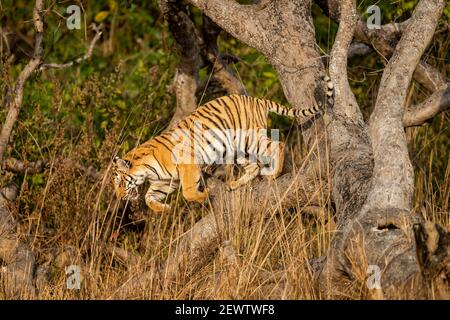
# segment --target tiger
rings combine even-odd
[[[275,179],[283,171],[285,144],[267,136],[267,113],[272,112],[299,120],[310,118],[321,112],[317,105],[304,109],[289,109],[282,105],[273,101],[244,95],[228,95],[205,103],[188,116],[177,123],[170,129],[132,149],[122,158],[116,156],[113,161],[114,190],[117,197],[124,200],[136,200],[139,196],[137,187],[149,179],[150,185],[145,195],[145,204],[155,212],[165,212],[171,209],[170,204],[164,202],[167,196],[181,187],[183,197],[189,202],[203,203],[208,196],[209,191],[204,184],[203,174],[207,168],[213,165],[236,164],[242,168],[243,174],[239,177],[228,182],[228,190],[234,190],[247,184],[259,175]]]

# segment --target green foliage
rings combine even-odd
[[[120,148],[114,152],[125,152],[141,141],[149,138],[164,128],[169,121],[174,105],[174,97],[168,90],[172,81],[177,60],[176,49],[172,38],[162,20],[156,1],[126,3],[109,0],[108,1],[83,1],[82,25],[80,30],[67,30],[65,22],[67,3],[62,1],[47,4],[51,10],[46,10],[45,57],[46,62],[65,62],[83,54],[94,32],[89,27],[92,22],[102,23],[104,27],[102,39],[94,51],[92,59],[65,70],[51,70],[37,75],[27,83],[20,123],[15,130],[14,146],[11,150],[12,155],[32,160],[57,152],[63,155],[71,152],[73,143],[77,143],[87,134],[92,141],[89,153],[89,161],[100,163],[95,160],[108,132],[114,135]],[[288,104],[284,96],[275,71],[262,55],[231,37],[225,35],[220,38],[219,45],[221,51],[238,56],[243,61],[231,66],[242,81],[250,94]],[[349,72],[352,88],[365,114],[369,114],[385,62],[375,53],[351,61]],[[25,0],[11,1],[2,2],[1,20],[11,28],[32,39],[33,34],[31,22],[32,6]],[[376,3],[381,9],[382,23],[405,20],[409,17],[417,1],[363,1],[358,1],[358,10],[367,18],[367,7]],[[312,10],[318,43],[324,55],[330,51],[338,26],[322,13],[318,6],[313,5]],[[428,54],[430,58],[443,72],[449,72],[448,30],[437,34]],[[17,76],[26,61],[26,55],[18,56],[18,61],[7,68],[9,81]],[[281,117],[271,116],[272,125],[287,131],[291,125],[290,121]],[[201,12],[191,8],[191,15],[197,25],[202,22]],[[206,81],[210,78],[210,68],[204,67],[200,72],[200,79]],[[68,140],[61,145],[57,138],[61,131]],[[450,5],[447,5],[445,13],[448,21]],[[207,91],[203,101],[213,97]],[[420,92],[420,88],[414,87],[413,91]],[[5,117],[5,109],[0,114]]]
[[[142,245],[147,245],[153,259],[166,255],[173,241],[189,228],[199,215],[198,206],[193,209],[175,194],[180,210],[175,214],[148,217],[146,242],[139,238],[145,233],[126,232],[134,222],[125,223],[128,211],[114,207],[110,176],[101,181],[91,179],[76,164],[106,172],[116,154],[120,155],[162,131],[170,121],[175,105],[172,83],[178,59],[175,44],[161,16],[156,1],[53,1],[45,0],[45,62],[67,62],[84,54],[94,34],[90,26],[92,22],[103,23],[103,34],[90,60],[63,70],[49,70],[33,75],[26,84],[22,109],[5,155],[29,161],[50,159],[50,168],[40,174],[24,174],[13,177],[21,189],[15,214],[24,221],[26,234],[34,235],[32,242],[40,263],[44,261],[47,248],[69,245],[75,247],[94,270],[95,278],[94,290],[82,297],[98,298],[99,292],[109,299],[102,286],[118,288],[109,282],[119,268],[103,257],[99,249],[106,242],[135,251]],[[232,227],[242,230],[234,235],[242,241],[239,253],[252,252],[244,256],[250,267],[265,268],[269,260],[278,259],[267,270],[277,269],[285,260],[278,258],[291,245],[285,258],[294,257],[292,274],[298,274],[298,261],[305,261],[312,256],[320,256],[328,250],[329,238],[333,233],[332,227],[315,222],[304,225],[307,219],[304,215],[295,215],[294,219],[285,224],[285,216],[276,212],[270,220],[258,214],[247,218],[253,222]],[[427,127],[407,130],[412,159],[416,172],[416,208],[426,207],[434,215],[440,214],[449,226],[448,213],[450,135],[448,114],[441,114]],[[14,59],[9,59],[0,45],[0,101],[28,60],[34,35],[32,23],[32,0],[1,0],[0,5],[0,19],[2,30],[6,28],[18,36],[13,43]],[[259,52],[223,33],[219,39],[219,50],[241,58],[239,62],[230,66],[242,81],[250,95],[266,98],[288,105],[275,70]],[[349,63],[350,84],[366,119],[370,114],[377,95],[377,90],[386,61],[373,51],[368,56],[352,59]],[[449,2],[432,41],[423,58],[448,77],[450,73]],[[375,4],[381,7],[382,23],[408,20],[417,1],[372,1],[358,0],[358,10],[367,19],[366,7]],[[325,56],[330,52],[338,27],[314,3],[312,11],[319,51]],[[205,102],[218,95],[226,94],[211,79],[211,67],[202,67],[199,80],[208,82],[205,92],[197,93],[197,101]],[[82,4],[81,30],[68,30],[65,22],[67,5]],[[281,130],[288,139],[294,138],[291,120],[271,114],[270,125]],[[413,82],[408,97],[410,105],[419,103],[430,94]],[[51,277],[63,279],[57,287],[63,291],[62,296],[73,294],[63,290],[64,274],[61,270]],[[191,7],[190,14],[197,25],[202,23],[201,12]],[[13,175],[2,171],[0,185],[10,180]],[[278,224],[297,231],[273,232]],[[304,286],[311,272],[307,269],[306,278],[299,277],[298,287]],[[0,108],[0,119],[5,119],[7,110]],[[256,249],[263,252],[261,260],[257,260]],[[258,291],[262,286],[258,284],[248,289]],[[271,250],[286,243],[284,250]],[[266,232],[266,223],[275,224]],[[290,254],[300,250],[304,256]],[[50,292],[49,297],[60,297]],[[244,200],[242,213],[246,213]],[[250,0],[238,1],[248,4]]]
[[[46,62],[65,62],[83,54],[94,33],[89,27],[92,22],[101,22],[104,26],[104,32],[100,43],[95,49],[91,60],[65,70],[52,70],[36,76],[27,84],[20,124],[15,134],[23,138],[14,140],[13,153],[31,159],[42,156],[42,152],[50,152],[51,139],[63,125],[70,134],[91,132],[93,141],[92,157],[96,155],[108,131],[121,133],[117,140],[122,143],[122,152],[134,146],[137,138],[146,139],[160,131],[168,122],[174,105],[174,98],[167,90],[173,78],[177,58],[175,45],[162,19],[155,1],[126,3],[110,0],[83,2],[82,25],[80,30],[68,30],[65,25],[67,2],[47,3],[52,8],[46,12],[45,57]],[[243,61],[232,66],[244,83],[250,94],[271,99],[287,104],[275,71],[262,55],[231,37],[225,36],[220,38],[219,45],[222,51],[240,57]],[[353,90],[367,115],[370,110],[381,71],[385,63],[375,54],[353,60],[349,67]],[[32,40],[33,33],[31,23],[32,8],[27,0],[11,1],[2,2],[1,20],[7,25]],[[375,4],[381,8],[382,23],[405,20],[409,17],[417,1],[363,1],[358,1],[358,10],[367,18],[366,7]],[[312,10],[318,43],[324,55],[330,51],[337,29],[337,24],[324,15],[317,6],[313,5]],[[437,34],[429,52],[443,72],[449,72],[448,31]],[[19,56],[19,62],[9,67],[9,79],[15,78],[25,63],[26,56]],[[289,129],[290,122],[274,116],[275,125]],[[202,20],[199,10],[191,9],[192,16],[198,25]],[[208,80],[211,71],[205,67],[200,72],[200,79]],[[45,130],[36,125],[36,119],[47,126]],[[448,21],[450,5],[444,10]]]

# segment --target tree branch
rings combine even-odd
[[[419,126],[423,124],[434,117],[438,114],[447,110],[450,108],[450,85],[446,88],[440,89],[434,93],[422,103],[416,106],[410,108],[406,110],[403,119],[403,127]]]
[[[330,54],[331,57],[329,70],[331,78],[335,87],[335,99],[334,112],[337,114],[344,114],[348,117],[353,118],[355,117],[361,120],[362,116],[354,95],[351,90],[348,80],[347,71],[348,51],[352,40],[356,25],[357,19],[356,8],[353,6],[351,1],[341,1],[341,11],[342,13],[338,31],[332,50]]]
[[[64,69],[72,66],[76,64],[80,64],[82,62],[90,59],[92,55],[94,47],[100,38],[102,34],[102,26],[101,24],[97,26],[97,25],[93,24],[92,27],[95,32],[95,35],[91,41],[87,51],[83,56],[66,63],[44,63],[40,65],[39,70],[44,70],[53,68],[58,69]]]
[[[0,134],[0,162],[1,162],[13,128],[19,114],[22,105],[24,84],[31,75],[38,67],[42,61],[42,56],[43,48],[42,44],[43,36],[43,20],[42,16],[43,4],[43,0],[36,0],[33,12],[33,17],[35,32],[35,40],[34,55],[21,72],[18,77],[11,93],[12,96],[8,104],[8,113]]]
[[[263,44],[257,41],[262,26],[256,16],[252,6],[246,5],[241,5],[234,0],[188,0],[188,2],[200,9],[205,14],[224,30],[225,30],[236,38],[259,50]]]
[[[351,44],[348,51],[348,60],[350,60],[355,57],[368,55],[369,54],[373,51],[372,50],[370,47],[363,43],[357,42],[355,42]]]
[[[432,66],[427,63],[423,61],[420,61],[414,72],[413,76],[416,81],[420,84],[424,86],[425,88],[431,92],[433,92],[449,85],[449,80]]]
[[[381,26],[381,29],[369,29],[366,22],[361,19],[358,23],[357,31],[355,34],[356,39],[365,43],[373,46],[378,53],[382,55],[385,60],[389,59],[393,53],[398,40],[410,22],[409,20],[401,23],[391,23]],[[433,92],[446,85],[448,81],[444,76],[433,67],[421,60],[414,71],[414,79],[422,85],[429,91]]]
[[[179,7],[177,3],[171,0],[160,0],[159,5],[170,30],[176,41],[179,55],[179,60],[174,81],[176,100],[176,106],[175,113],[168,127],[169,129],[180,120],[186,117],[196,109],[197,105],[195,94],[197,88],[199,65],[199,56],[200,52],[199,41],[194,24],[186,13]]]
[[[45,168],[48,163],[48,160],[39,160],[35,162],[24,162],[14,158],[8,158],[3,161],[2,168],[4,170],[16,173],[22,173],[26,172],[29,174],[34,174],[43,172]]]
[[[47,167],[51,161],[48,159],[41,159],[34,162],[23,161],[13,158],[8,158],[3,161],[2,165],[2,169],[8,171],[15,173],[19,173],[36,174],[44,172]],[[77,169],[81,174],[93,180],[98,180],[102,178],[103,174],[99,172],[92,166],[85,167],[81,164],[70,159],[61,159],[52,161],[58,166],[61,165],[65,165],[70,166]]]
[[[397,42],[403,32],[409,23],[409,20],[399,23],[391,23],[384,25],[382,25],[380,29],[369,29],[366,22],[360,17],[355,32],[355,38],[359,41],[370,45],[386,60],[391,57]],[[430,65],[421,60],[414,73],[414,79],[422,85],[428,90],[433,92],[447,85],[448,81],[443,75]],[[339,1],[335,0],[314,0],[322,9],[324,13],[337,22],[339,21]]]
[[[227,64],[220,55],[217,45],[217,39],[221,31],[221,30],[211,19],[206,16],[204,16],[202,32],[203,36],[202,56],[211,63],[215,79],[217,79],[225,90],[230,94],[237,94],[246,95],[247,93],[245,88],[229,68]]]
[[[94,45],[100,37],[101,33],[97,28],[96,30],[96,34],[87,52],[84,56],[66,64],[42,64],[43,57],[43,42],[44,20],[42,15],[43,9],[43,0],[36,0],[33,12],[33,18],[35,33],[34,54],[17,78],[12,91],[10,99],[7,99],[8,103],[7,102],[8,113],[0,134],[0,163],[2,163],[4,153],[8,143],[15,123],[19,115],[23,100],[23,94],[24,86],[29,77],[37,70],[42,69],[42,70],[50,68],[65,68],[85,60],[91,57]]]
[[[414,11],[407,28],[399,42],[393,55],[384,71],[381,81],[377,101],[370,119],[369,132],[373,146],[374,158],[373,186],[368,199],[369,206],[376,209],[379,205],[406,210],[410,210],[414,184],[413,171],[409,156],[402,123],[407,90],[414,71],[426,47],[431,40],[436,26],[444,6],[444,0],[431,0],[429,1],[420,1]]]

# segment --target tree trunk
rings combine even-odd
[[[413,76],[424,79],[424,85],[431,90],[443,87],[447,81],[431,71],[432,77],[424,76],[420,68],[419,60],[431,38],[444,5],[443,0],[420,1],[411,19],[394,32],[386,27],[383,31],[402,36],[395,50],[389,47],[391,58],[382,78],[378,98],[369,124],[365,123],[347,79],[347,54],[354,35],[364,31],[353,0],[339,2],[331,1],[338,8],[334,15],[340,22],[338,34],[331,54],[330,72],[335,88],[334,113],[316,121],[316,126],[305,128],[304,133],[309,148],[318,147],[302,174],[305,179],[327,163],[324,139],[316,139],[327,132],[332,170],[332,192],[337,214],[337,230],[325,262],[315,275],[318,291],[334,297],[351,296],[362,291],[370,297],[379,298],[409,297],[420,298],[429,295],[430,284],[438,278],[449,277],[449,264],[448,233],[438,226],[423,224],[419,215],[411,211],[413,191],[413,173],[407,150],[404,132],[406,91]],[[188,0],[219,26],[239,40],[259,50],[276,69],[285,94],[290,103],[297,108],[307,107],[324,99],[325,85],[320,79],[325,72],[315,41],[309,1],[263,1],[255,5],[241,5],[232,0]],[[448,106],[445,88],[425,102],[422,107],[432,109],[430,117]],[[209,245],[186,237],[180,248],[197,248],[198,253]],[[294,188],[304,187],[295,183],[297,177],[285,175],[276,181],[287,179]],[[371,286],[367,281],[368,272],[373,272],[376,280]],[[200,235],[205,230],[214,230],[209,227],[197,229],[200,224],[191,229]],[[289,208],[289,201],[283,197],[279,206]],[[325,132],[324,118],[328,124]],[[255,186],[256,193],[260,186]]]

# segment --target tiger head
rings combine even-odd
[[[133,176],[132,169],[132,161],[122,159],[116,156],[114,159],[114,164],[113,168],[114,176],[114,187],[116,195],[119,199],[128,200],[133,200],[137,199],[139,195],[137,187],[139,183],[138,179]]]

